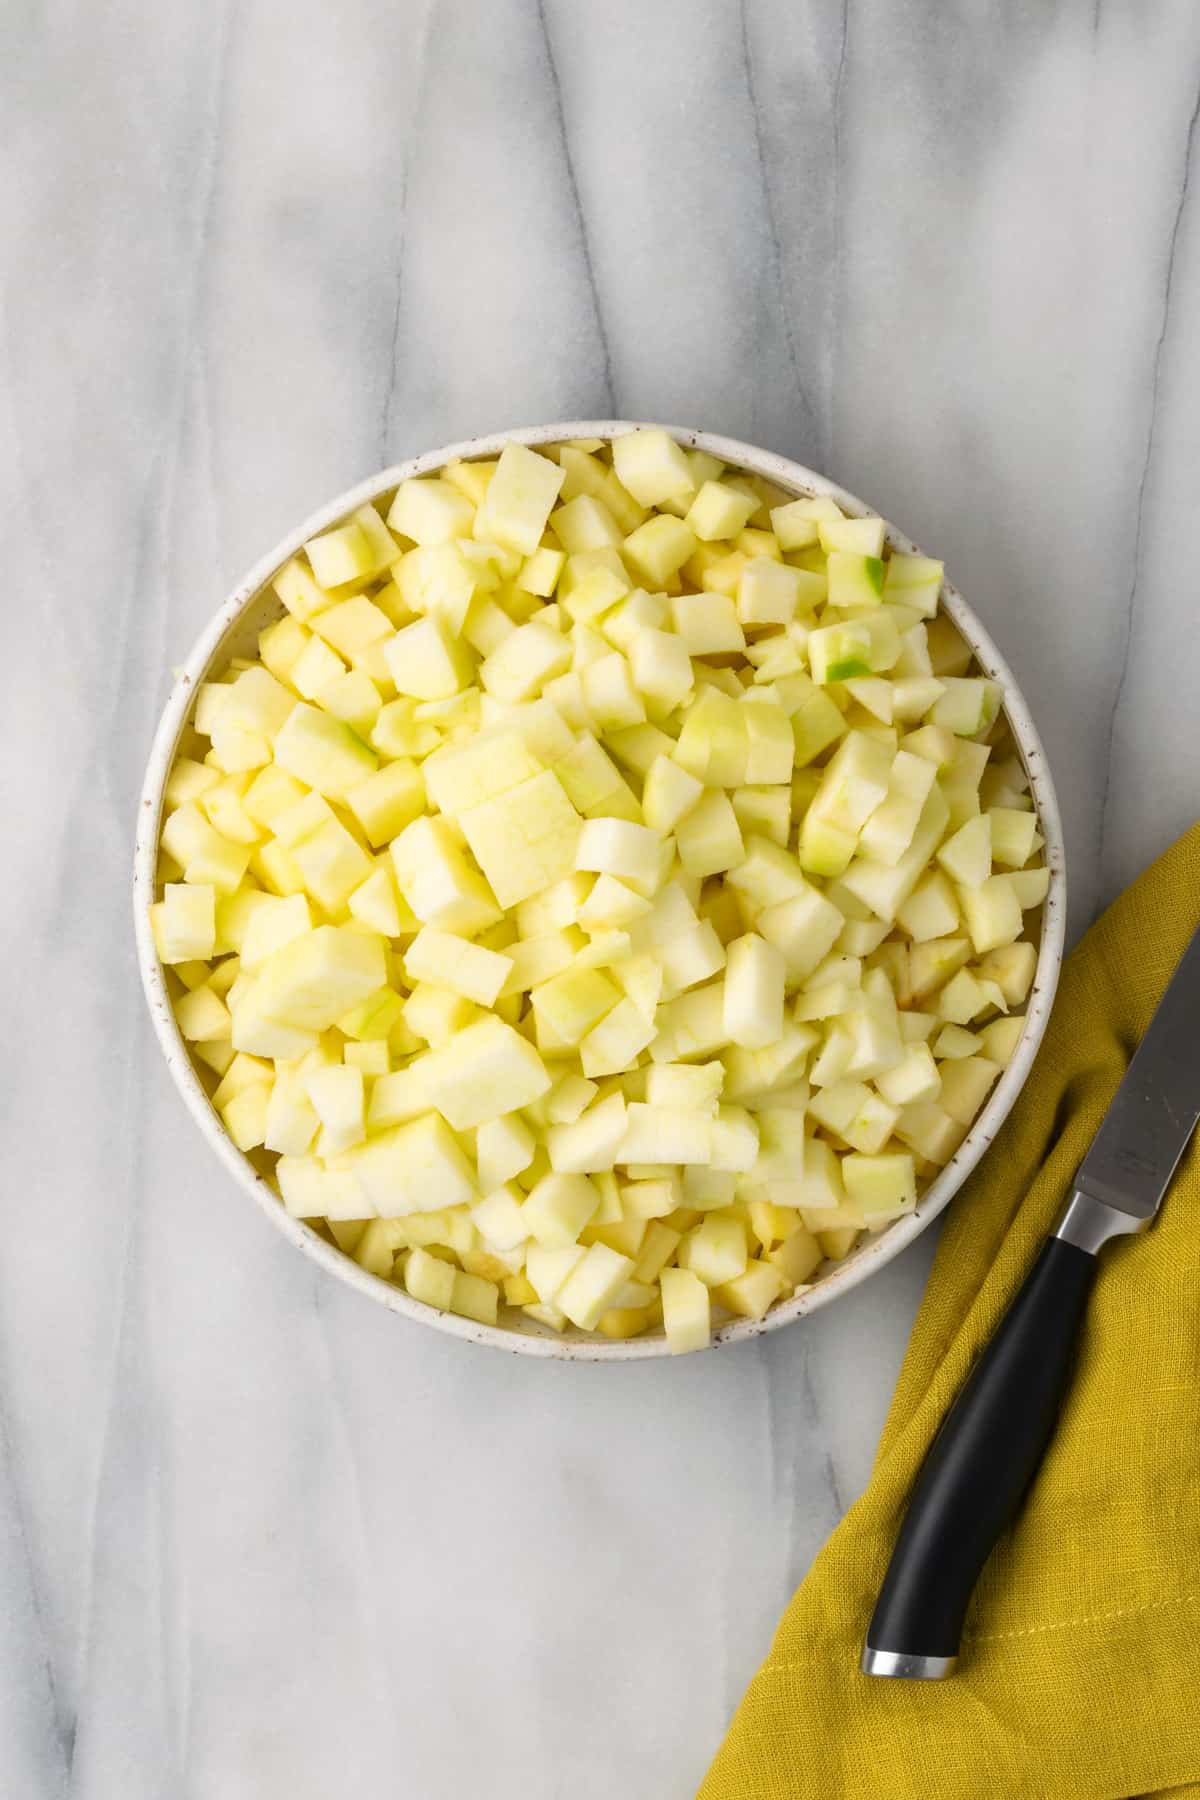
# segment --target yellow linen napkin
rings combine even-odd
[[[1200,1158],[1194,1140],[1152,1231],[1104,1250],[1062,1419],[1025,1508],[988,1563],[970,1609],[958,1674],[942,1684],[869,1679],[856,1671],[863,1639],[911,1486],[943,1415],[1029,1267],[1200,914],[1200,826],[1193,828],[1102,916],[1068,960],[1037,1063],[1002,1132],[950,1211],[867,1490],[836,1530],[795,1595],[700,1792],[700,1800],[1011,1800],[1116,1800],[1153,1793],[1200,1794]]]

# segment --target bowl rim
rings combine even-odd
[[[396,1313],[468,1341],[513,1353],[564,1361],[640,1361],[671,1354],[662,1334],[622,1340],[532,1332],[476,1322],[429,1306],[367,1271],[292,1215],[223,1129],[179,1032],[150,926],[149,907],[155,896],[158,838],[165,784],[196,693],[223,641],[257,600],[273,574],[312,537],[407,478],[436,470],[455,458],[472,459],[497,454],[508,441],[530,446],[583,438],[611,439],[640,428],[663,429],[687,449],[698,449],[801,494],[828,495],[850,516],[879,516],[872,507],[825,476],[777,453],[726,436],[668,424],[610,419],[559,421],[503,431],[433,449],[370,476],[316,509],[249,570],[196,638],[164,704],[150,752],[137,808],[132,894],[139,967],[146,1001],[168,1068],[189,1112],[228,1173],[257,1203],[286,1238],[332,1275]],[[1041,739],[1008,663],[956,587],[944,581],[941,604],[962,633],[986,675],[1001,684],[1004,707],[1031,784],[1050,875],[1037,962],[1020,1040],[994,1089],[957,1151],[920,1198],[914,1211],[892,1224],[817,1283],[770,1310],[762,1320],[735,1319],[713,1332],[709,1349],[756,1338],[822,1309],[891,1262],[943,1211],[1001,1127],[1033,1065],[1047,1023],[1062,962],[1066,917],[1065,853],[1059,806]],[[886,539],[893,550],[915,554],[916,545],[885,519]]]

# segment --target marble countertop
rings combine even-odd
[[[467,1799],[684,1800],[693,1790],[795,1582],[864,1479],[932,1249],[928,1239],[829,1312],[762,1341],[672,1364],[557,1367],[488,1354],[374,1309],[298,1257],[218,1171],[169,1084],[137,990],[127,891],[134,798],[170,667],[244,569],[309,508],[388,461],[453,438],[551,418],[623,415],[709,426],[822,467],[941,555],[1015,667],[1045,740],[1067,823],[1073,931],[1195,816],[1200,678],[1192,517],[1200,465],[1200,216],[1194,203],[1200,16],[1187,2],[952,8],[921,0],[342,0],[219,0],[207,7],[10,7],[0,72],[5,253],[0,309],[0,542],[3,546],[7,1025],[2,1046],[8,1240],[0,1271],[0,1791],[19,1800]]]

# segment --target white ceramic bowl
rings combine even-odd
[[[475,1343],[536,1356],[578,1360],[635,1360],[668,1353],[662,1334],[621,1341],[553,1333],[529,1323],[529,1328],[491,1327],[431,1308],[363,1269],[286,1211],[271,1187],[226,1136],[178,1031],[149,924],[164,787],[199,684],[224,666],[233,654],[253,652],[256,634],[283,611],[268,583],[274,574],[310,538],[338,522],[349,510],[453,459],[495,456],[508,440],[534,445],[576,438],[617,436],[636,427],[628,421],[561,421],[444,447],[380,473],[333,500],[297,527],[248,573],[196,641],[169,696],[153,743],[139,807],[134,866],[134,907],[140,967],[148,1005],[169,1069],[194,1120],[228,1172],[286,1237],[333,1275],[391,1310]],[[1057,800],[1038,734],[1005,660],[961,596],[947,584],[943,604],[987,675],[999,682],[1015,741],[1030,779],[1050,874],[1036,973],[1018,1048],[958,1152],[924,1192],[914,1211],[857,1248],[803,1293],[773,1308],[761,1321],[733,1320],[713,1333],[713,1347],[761,1335],[815,1311],[847,1292],[891,1261],[942,1211],[1000,1128],[1030,1070],[1047,1021],[1062,959],[1065,912],[1064,850]],[[874,511],[827,479],[778,455],[728,438],[667,426],[679,442],[764,477],[790,493],[830,495],[852,517]],[[908,553],[916,546],[888,524],[890,547]]]

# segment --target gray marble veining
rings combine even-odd
[[[1010,6],[906,0],[373,0],[37,6],[16,1],[0,21],[0,542],[3,552],[7,1021],[0,1048],[8,1235],[0,1279],[0,1788],[16,1800],[329,1800],[330,1795],[671,1800],[691,1793],[791,1588],[864,1478],[932,1248],[926,1242],[831,1312],[760,1343],[670,1366],[547,1368],[487,1355],[373,1310],[295,1257],[209,1163],[159,1065],[135,979],[126,892],[133,800],[169,668],[244,568],[311,506],[386,462],[457,437],[558,416],[653,416],[747,437],[821,466],[940,554],[1013,663],[1044,735],[1067,821],[1074,930],[1194,817],[1200,729],[1192,515],[1200,467],[1200,230],[1195,207],[1200,18],[1186,0]]]

